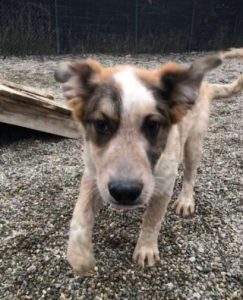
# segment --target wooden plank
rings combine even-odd
[[[55,101],[53,101],[44,97],[35,95],[30,95],[22,91],[14,90],[15,89],[0,84],[0,95],[4,96],[5,97],[17,100],[31,105],[32,104],[39,106],[47,107],[56,111],[62,111],[65,115],[65,113],[70,114],[70,112],[66,105],[63,103]]]
[[[10,82],[1,81],[0,86],[0,122],[24,127],[70,138],[79,138],[80,134],[77,129],[76,122],[72,119],[71,110],[64,103],[51,100],[49,94],[45,92],[37,90],[31,87],[27,87]]]
[[[16,83],[5,80],[0,80],[0,85],[4,85],[4,86],[12,88],[19,91],[23,91],[27,93],[27,94],[40,96],[51,100],[54,100],[54,97],[52,93],[46,91],[31,87],[28,87],[20,84],[16,84]]]
[[[48,105],[43,105],[43,102],[33,101],[21,101],[26,100],[25,98],[21,99],[16,99],[16,97],[10,97],[0,93],[0,122],[24,127],[53,134],[71,138],[79,138],[80,135],[77,129],[76,122],[72,119],[71,114],[71,110],[63,105],[60,107],[62,108]]]

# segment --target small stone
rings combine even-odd
[[[199,254],[200,253],[204,253],[204,248],[201,244],[198,249]]]
[[[201,266],[196,266],[196,269],[200,271],[202,271],[203,270]]]
[[[196,258],[192,256],[192,257],[189,258],[190,263],[191,262],[195,262],[196,260]]]
[[[211,272],[212,270],[212,269],[208,267],[204,267],[202,270],[204,274],[205,273],[206,274]]]
[[[32,265],[27,269],[27,273],[32,273],[36,271],[36,266]]]
[[[200,299],[200,294],[196,292],[197,293],[193,293],[192,298],[195,299]]]
[[[167,284],[167,287],[170,289],[172,289],[174,286],[172,282],[171,282]]]

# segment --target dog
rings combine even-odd
[[[224,59],[243,57],[243,48],[231,50],[196,60],[188,67],[182,66],[176,63],[170,62],[155,70],[148,70],[140,69],[130,66],[118,66],[110,68],[104,68],[98,62],[90,60],[78,62],[63,63],[55,73],[55,79],[63,85],[64,96],[72,109],[73,116],[79,125],[83,138],[84,157],[85,167],[81,183],[80,194],[76,204],[71,222],[67,258],[73,269],[80,274],[87,274],[95,265],[92,241],[92,232],[95,216],[100,206],[101,199],[115,209],[125,210],[134,209],[140,206],[146,206],[141,229],[137,243],[134,251],[133,258],[140,266],[153,266],[159,259],[158,236],[163,218],[172,195],[179,165],[184,162],[184,176],[181,191],[178,198],[173,205],[175,212],[184,216],[192,215],[196,209],[193,194],[197,170],[202,150],[203,139],[206,133],[212,99],[227,98],[243,90],[243,74],[230,84],[210,84],[202,79],[207,73],[220,65]]]

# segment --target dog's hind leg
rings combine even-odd
[[[195,136],[190,136],[186,142],[185,146],[184,159],[184,175],[183,179],[182,188],[177,200],[173,203],[172,207],[176,213],[185,216],[187,216],[194,213],[195,209],[195,203],[193,195],[197,172],[197,168],[199,164],[202,150],[203,138],[199,138]]]
[[[70,231],[67,254],[67,258],[72,267],[73,267],[74,271],[81,275],[87,274],[93,268],[95,264],[95,260],[93,255],[92,236],[92,232],[94,221],[95,214],[99,207],[99,201],[97,198],[95,191],[95,184],[94,180],[89,178],[84,175],[82,179],[79,198],[76,204],[71,222]]]
[[[190,130],[186,141],[184,147],[184,174],[183,178],[182,189],[179,195],[177,200],[173,203],[172,207],[176,213],[185,216],[187,216],[194,213],[195,209],[195,203],[193,195],[197,172],[197,168],[199,164],[201,156],[203,143],[204,138],[206,134],[209,116],[209,112],[210,102],[207,100],[205,100],[200,108],[200,113],[197,118],[193,123],[193,125]]]
[[[207,94],[205,91],[205,95],[208,99],[207,101],[206,99],[201,103],[205,106],[200,108],[200,113],[197,117],[197,120],[193,124],[184,147],[184,176],[182,185],[182,189],[179,195],[177,200],[173,203],[172,207],[176,212],[178,214],[182,214],[183,216],[187,216],[194,213],[195,209],[195,202],[193,197],[193,193],[196,179],[197,172],[197,168],[199,164],[202,151],[202,146],[207,127],[209,114],[209,105],[210,99],[226,98],[230,97],[235,94],[239,93],[243,88],[243,75],[240,75],[236,80],[229,84],[207,84]]]

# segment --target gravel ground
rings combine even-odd
[[[243,252],[242,241],[242,217],[243,207],[240,198],[240,177],[242,162],[240,143],[241,95],[227,102],[215,102],[212,109],[211,120],[208,135],[206,139],[195,192],[197,207],[196,214],[190,218],[182,218],[177,216],[169,209],[161,231],[159,246],[162,260],[153,268],[141,270],[132,263],[132,256],[141,220],[142,210],[122,214],[103,208],[96,222],[94,233],[95,253],[97,260],[96,274],[92,277],[84,278],[74,276],[66,260],[65,254],[69,225],[74,204],[77,198],[82,171],[81,148],[79,141],[64,139],[4,125],[0,125],[0,207],[1,211],[0,228],[1,232],[0,251],[0,299],[164,299],[242,299],[243,272],[242,267]],[[67,57],[32,57],[27,59],[9,58],[1,61],[1,71],[0,78],[51,90],[60,95],[59,87],[52,78],[53,70],[59,60],[71,58]],[[168,60],[173,60],[185,63],[206,53],[193,53],[189,54],[173,54],[165,56],[143,55],[128,59],[120,56],[90,55],[106,65],[117,63],[130,63],[146,67],[151,67]],[[229,61],[210,75],[209,80],[213,82],[226,82],[231,80],[242,71],[242,65],[236,61]],[[181,175],[175,187],[175,198],[178,193],[181,183]]]

